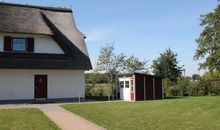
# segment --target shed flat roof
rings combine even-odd
[[[144,73],[122,73],[122,74],[118,74],[117,77],[130,77],[134,75],[145,75],[145,76],[159,77],[151,74],[144,74]],[[159,78],[160,78],[160,77]]]

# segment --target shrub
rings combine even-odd
[[[112,90],[109,84],[87,84],[86,87],[86,96],[110,96],[108,95],[112,93]]]

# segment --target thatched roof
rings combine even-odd
[[[25,5],[14,4],[4,3],[0,3],[0,32],[11,33],[22,33],[33,34],[50,35],[61,47],[64,51],[68,57],[72,58],[72,65],[70,68],[75,69],[73,68],[80,69],[91,69],[91,65],[84,39],[85,37],[76,27],[71,9],[61,8],[45,7]]]

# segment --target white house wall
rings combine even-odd
[[[34,53],[40,53],[57,54],[64,54],[64,52],[60,47],[50,36],[46,35],[41,35],[25,34],[8,33],[0,33],[0,52],[3,52],[4,51],[3,47],[4,49],[4,36],[19,37],[26,38],[30,37],[34,38],[35,42],[34,47]]]
[[[79,96],[84,97],[85,95],[84,71],[82,70],[23,70],[19,69],[15,70],[7,69],[1,69],[0,72],[0,100],[5,100],[26,99],[34,99],[34,75],[40,75],[44,74],[48,76],[48,97],[49,99],[58,98],[78,98]]]

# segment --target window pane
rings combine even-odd
[[[123,88],[124,88],[124,81],[120,81],[120,87]]]
[[[125,87],[128,88],[129,88],[129,81],[125,81]]]
[[[26,51],[26,39],[16,38],[14,38],[12,42],[13,42],[12,45],[13,49],[12,47],[13,51],[22,51],[22,52]]]
[[[22,43],[25,43],[27,41],[24,39],[20,39],[21,44]]]
[[[131,85],[133,85],[133,80],[131,80]]]

